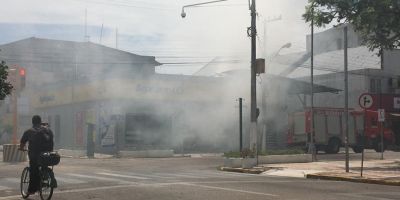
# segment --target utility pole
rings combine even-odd
[[[17,144],[17,140],[18,124],[18,97],[19,87],[17,79],[19,78],[18,75],[19,68],[17,67],[15,67],[15,69],[10,70],[12,78],[12,81],[11,81],[14,88],[11,95],[12,106],[13,116],[13,127],[12,140],[12,144]]]
[[[242,104],[243,98],[239,98],[239,152],[241,152],[243,147],[243,143],[242,130],[243,132],[242,123]]]
[[[256,37],[257,33],[256,28],[256,0],[252,0],[251,9],[251,25],[250,29],[251,43],[251,114],[250,112],[251,116],[250,139],[250,149],[255,149],[257,152],[257,114],[256,109],[257,111],[256,94]]]
[[[384,125],[384,119],[381,123],[380,133],[381,143],[381,158],[379,159],[383,160],[384,158],[384,154],[383,156],[384,150],[384,129],[383,131]],[[379,107],[382,111],[382,80],[384,79],[380,78],[379,81]],[[383,69],[384,63],[384,57],[383,53],[384,53],[382,46],[380,50],[381,64],[381,69]],[[386,117],[384,116],[383,116],[384,118]]]
[[[315,127],[314,112],[314,70],[313,72],[314,68],[314,18],[312,18],[311,23],[311,68],[310,66],[311,75],[310,79],[311,85],[310,92],[311,90],[311,97],[310,104],[311,102],[310,111],[311,125],[310,136],[310,140],[308,152],[312,154],[312,160],[313,162],[316,161],[316,150],[314,142]],[[314,15],[314,3],[312,6],[312,12]]]
[[[384,139],[383,135],[384,121],[380,120],[379,119],[380,129],[380,141],[381,145],[380,147],[381,155],[380,159],[382,160],[384,159],[383,155],[384,149]],[[382,107],[382,79],[379,79],[379,111],[377,112],[381,112],[383,108]]]
[[[345,141],[346,163],[345,161],[345,164],[346,172],[349,172],[349,132],[348,113],[349,115],[348,108],[348,50],[348,36],[347,38],[348,28],[346,24],[343,30],[344,30],[344,67],[345,95]]]
[[[251,9],[251,26],[247,30],[248,36],[251,37],[251,108],[250,113],[251,117],[250,136],[250,149],[254,149],[257,150],[257,115],[256,92],[256,38],[257,34],[256,27],[256,16],[257,18],[256,9],[256,0],[251,0],[250,11]],[[222,2],[228,0],[216,0],[212,1],[206,2],[201,3],[186,5],[182,7],[181,17],[184,18],[186,17],[185,8],[213,3]]]

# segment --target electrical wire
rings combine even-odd
[[[175,13],[176,9],[174,8],[159,7],[143,6],[139,6],[130,4],[118,3],[103,2],[90,0],[83,0],[87,3],[91,4],[104,5],[108,5],[120,7],[128,7],[132,8],[145,9],[161,11],[174,11]],[[82,2],[82,0],[73,0],[75,1]]]

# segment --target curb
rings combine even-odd
[[[361,178],[346,177],[330,175],[312,174],[307,174],[306,177],[308,179],[317,179],[324,180],[343,181],[354,182],[359,183],[374,184],[385,185],[396,186],[400,186],[400,181],[395,181],[383,180],[375,179]]]
[[[260,174],[265,171],[264,168],[257,169],[259,168],[253,169],[255,168],[250,169],[238,168],[222,167],[218,167],[218,170],[222,171],[233,172],[241,173],[256,174]]]

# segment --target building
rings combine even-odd
[[[92,133],[98,151],[111,152],[117,148],[132,149],[182,149],[194,151],[220,151],[233,148],[234,142],[230,141],[231,137],[233,124],[237,123],[237,118],[234,114],[237,110],[234,106],[235,101],[225,89],[229,85],[221,79],[210,77],[197,77],[177,75],[164,75],[155,73],[155,67],[161,65],[151,56],[143,56],[119,50],[88,42],[76,42],[33,38],[29,38],[0,46],[0,59],[5,60],[10,67],[16,65],[26,68],[26,87],[19,97],[19,134],[31,125],[29,120],[33,114],[40,114],[51,126],[55,134],[55,142],[57,147],[62,148],[85,149]],[[7,100],[1,112],[11,114],[7,109],[9,100]]]
[[[379,94],[392,99],[388,102],[392,102],[400,95],[399,84],[400,66],[400,50],[384,50],[382,58],[378,56],[378,51],[371,51],[365,46],[363,46],[361,37],[354,31],[351,25],[346,25],[349,27],[348,38],[348,68],[349,108],[353,108],[359,110],[364,109],[359,102],[361,94],[368,94],[375,98],[375,103],[378,103]],[[315,33],[314,50],[314,83],[343,90],[344,90],[344,62],[343,25],[320,33]],[[295,78],[306,81],[310,81],[310,35],[307,38],[307,51],[299,53],[279,56],[275,61],[280,66],[284,65],[288,66],[283,70],[277,73],[281,75]],[[314,106],[319,107],[330,107],[343,108],[345,104],[344,92],[336,94],[315,94]],[[391,107],[394,103],[380,105],[391,113],[400,113],[400,108]],[[393,127],[397,135],[398,144],[400,144],[400,127]],[[372,107],[367,109],[377,109]]]

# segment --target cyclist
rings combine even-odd
[[[33,127],[25,131],[20,141],[20,149],[24,149],[27,142],[29,143],[28,147],[28,151],[30,170],[30,180],[28,190],[29,195],[33,194],[39,190],[40,185],[39,168],[37,160],[41,153],[44,152],[53,151],[54,142],[53,141],[53,134],[51,130],[48,126],[48,124],[42,124],[41,117],[37,115],[32,117],[32,121]]]

